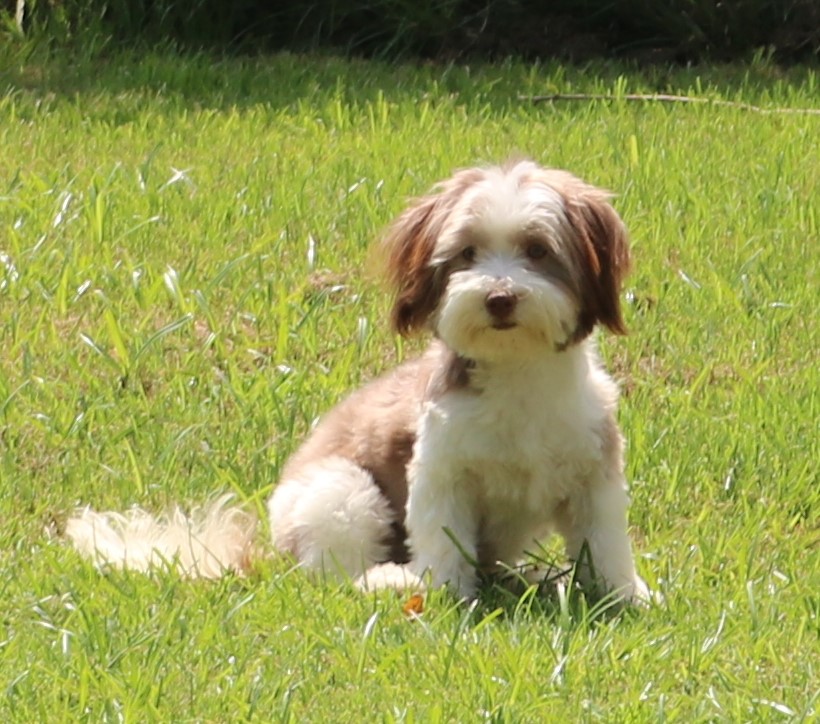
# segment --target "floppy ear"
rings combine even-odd
[[[630,269],[630,260],[627,231],[621,219],[609,202],[610,193],[578,181],[564,189],[565,207],[569,222],[577,236],[582,274],[582,307],[576,339],[581,339],[589,334],[596,323],[601,323],[616,334],[626,334],[627,330],[621,314],[620,299],[621,282]]]
[[[437,186],[433,193],[417,200],[398,217],[383,240],[387,255],[387,275],[396,293],[392,314],[392,323],[395,330],[404,336],[422,328],[435,310],[440,300],[446,281],[444,271],[431,263],[437,241],[456,203],[466,188],[483,174],[477,168],[456,173],[451,179]]]
[[[437,305],[442,291],[435,282],[435,269],[430,263],[437,239],[444,221],[444,215],[440,213],[441,200],[437,194],[419,199],[403,213],[393,224],[384,240],[387,252],[387,267],[388,279],[396,292],[392,312],[392,324],[396,332],[406,335],[422,327]]]

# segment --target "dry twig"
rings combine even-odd
[[[518,100],[534,102],[532,103],[563,101],[611,101],[620,100],[636,102],[653,102],[699,104],[737,108],[742,110],[766,114],[791,114],[820,115],[820,108],[766,108],[747,103],[725,100],[688,96],[664,94],[620,94],[555,93],[555,94],[526,96],[521,94]]]

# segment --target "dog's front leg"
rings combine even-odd
[[[406,524],[411,555],[410,569],[418,576],[429,575],[433,588],[447,585],[461,597],[470,598],[475,596],[477,584],[477,575],[473,564],[477,555],[477,522],[469,502],[464,499],[464,486],[448,471],[423,464],[416,464],[413,468],[408,496]]]
[[[582,583],[603,582],[607,590],[628,601],[637,602],[649,600],[649,594],[646,584],[636,573],[630,540],[627,529],[627,511],[629,500],[625,483],[622,479],[607,479],[593,485],[582,495],[571,502],[566,515],[557,521],[558,529],[565,539],[568,557],[578,564],[577,572]]]

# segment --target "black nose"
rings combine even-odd
[[[507,291],[493,291],[488,294],[485,300],[485,306],[490,315],[499,320],[504,320],[510,317],[516,308],[517,298],[515,294]]]

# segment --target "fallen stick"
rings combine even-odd
[[[820,115],[820,108],[766,108],[747,103],[725,100],[688,96],[664,94],[624,94],[618,95],[608,94],[564,93],[527,96],[519,95],[518,99],[535,103],[561,101],[611,101],[620,100],[636,102],[652,102],[702,104],[736,108],[747,111],[767,114],[776,113],[793,114]]]

